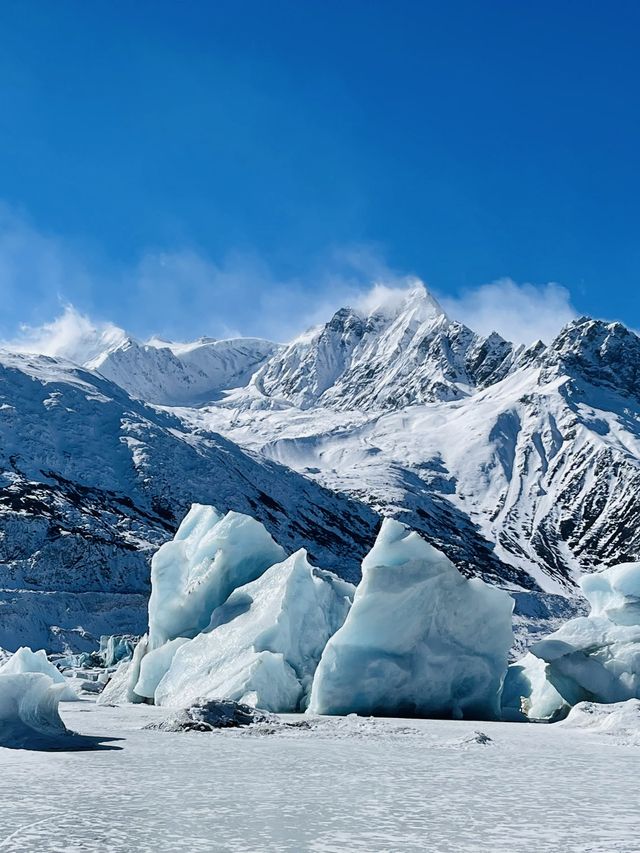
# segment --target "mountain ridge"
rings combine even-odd
[[[0,549],[5,565],[0,583],[0,612],[26,614],[37,590],[52,592],[64,606],[41,613],[38,630],[57,646],[80,642],[72,628],[59,624],[65,613],[82,613],[89,593],[102,597],[87,625],[108,624],[117,596],[132,596],[127,631],[140,616],[149,554],[169,535],[192,500],[256,514],[286,548],[305,544],[319,564],[355,580],[359,561],[381,516],[393,515],[421,532],[466,574],[476,574],[513,592],[522,628],[533,632],[579,606],[578,575],[640,556],[640,513],[636,496],[640,487],[640,338],[621,324],[582,318],[570,322],[551,343],[515,346],[495,333],[482,337],[447,315],[421,285],[367,310],[345,308],[284,347],[252,338],[179,344],[155,339],[142,346],[126,336],[109,335],[105,351],[93,354],[88,369],[56,358],[5,353],[0,357]],[[180,379],[185,362],[195,381]]]

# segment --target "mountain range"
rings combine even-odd
[[[307,546],[312,560],[354,581],[382,515],[393,515],[423,533],[467,574],[477,574],[514,594],[520,648],[533,636],[582,607],[576,581],[581,574],[640,557],[640,339],[622,324],[582,318],[573,321],[551,342],[518,347],[494,333],[484,338],[447,315],[420,283],[368,311],[344,308],[285,346],[257,339],[138,342],[123,332],[91,342],[81,362],[3,351],[0,361],[0,647],[27,641],[58,649],[90,646],[96,634],[144,629],[149,555],[172,534],[191,501],[255,514],[286,549]]]

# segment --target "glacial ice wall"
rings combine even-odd
[[[149,604],[149,646],[151,650],[179,637],[192,638],[207,627],[214,609],[224,603],[234,589],[259,577],[268,567],[286,556],[283,548],[276,543],[262,524],[249,516],[234,511],[222,516],[214,507],[194,504],[182,522],[173,539],[160,547],[152,559],[151,581],[152,587]]]
[[[223,606],[213,612],[210,629],[177,649],[168,671],[157,687],[154,698],[158,705],[185,706],[198,699],[230,699],[272,711],[298,711],[306,707],[314,673],[326,643],[346,618],[354,590],[353,586],[310,565],[305,550],[300,550],[287,559],[272,566],[258,579],[235,590]]]

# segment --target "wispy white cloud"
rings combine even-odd
[[[81,364],[89,362],[110,347],[123,340],[126,336],[125,331],[109,322],[95,322],[88,316],[77,310],[74,306],[67,304],[60,315],[51,321],[37,326],[22,325],[14,338],[4,342],[3,346],[17,352],[33,352],[54,357],[62,357]]]
[[[555,283],[537,285],[526,283],[520,285],[507,277],[497,281],[467,290],[457,297],[442,297],[441,302],[449,316],[463,322],[475,331],[485,335],[495,331],[507,339],[519,344],[529,344],[539,339],[547,343],[553,339],[564,325],[577,316],[577,312],[572,303],[570,292],[564,287]]]
[[[35,227],[23,216],[0,201],[0,297],[2,304],[2,322],[6,322],[7,317],[25,312],[20,319],[41,321],[60,308],[62,294],[72,291],[79,295],[91,288],[88,273],[76,250],[54,235],[50,235]]]
[[[4,311],[0,317],[0,334],[10,346],[85,361],[92,359],[97,348],[107,346],[123,334],[121,326],[140,340],[155,335],[168,339],[188,339],[203,335],[219,337],[249,335],[287,341],[313,324],[324,322],[339,308],[348,305],[368,313],[382,306],[393,307],[420,281],[389,268],[382,251],[372,245],[355,245],[333,250],[311,264],[303,276],[279,277],[268,263],[252,253],[230,252],[225,258],[213,260],[196,248],[187,246],[166,250],[148,249],[134,264],[116,266],[54,235],[44,233],[22,216],[0,202],[0,297]],[[448,314],[484,334],[495,331],[516,342],[528,343],[538,338],[548,341],[575,313],[568,290],[556,284],[532,285],[505,279],[439,300]]]

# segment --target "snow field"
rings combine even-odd
[[[167,709],[144,706],[103,707],[85,701],[60,708],[67,726],[85,735],[121,737],[116,750],[86,753],[34,753],[0,749],[3,789],[0,813],[0,850],[9,853],[218,853],[418,853],[559,853],[635,853],[640,825],[637,803],[637,750],[602,735],[555,726],[460,721],[323,718],[315,729],[292,728],[270,735],[252,734],[250,729],[184,734],[142,729],[144,725],[165,718]],[[482,745],[473,734],[480,728],[492,741]]]

